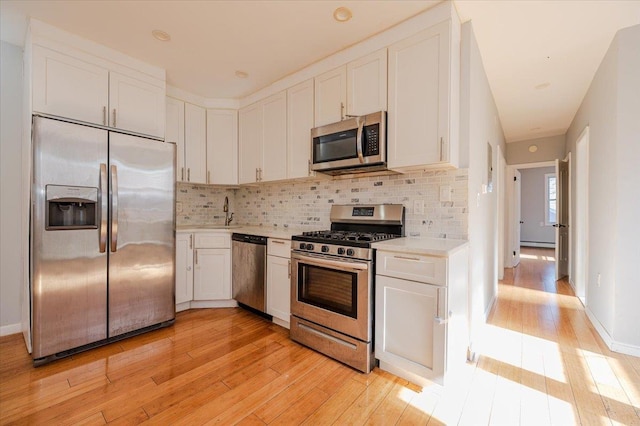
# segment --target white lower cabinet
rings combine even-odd
[[[375,327],[375,356],[380,362],[380,368],[423,386],[431,382],[443,384],[448,374],[464,364],[469,346],[468,317],[468,249],[466,245],[454,252],[436,256],[413,253],[378,250],[376,254]]]
[[[206,231],[208,232],[176,232],[176,311],[192,308],[221,307],[236,306],[231,294],[231,237],[228,231],[216,232]]]
[[[267,313],[273,316],[274,322],[289,329],[290,313],[290,302],[291,286],[290,282],[291,274],[291,267],[290,252],[291,240],[275,239],[270,238],[268,241],[267,252]]]

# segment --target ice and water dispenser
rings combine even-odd
[[[97,229],[99,221],[98,214],[99,210],[98,203],[98,188],[92,187],[69,186],[53,185],[46,185],[46,219],[45,230],[52,230],[95,229]]]

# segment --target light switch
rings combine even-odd
[[[440,189],[440,201],[443,202],[447,202],[451,201],[451,187],[449,186],[441,186]]]
[[[414,200],[414,214],[424,214],[424,204],[423,200]]]

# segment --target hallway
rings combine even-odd
[[[554,249],[522,248],[520,266],[505,271],[505,279],[499,284],[498,299],[490,315],[481,352],[470,393],[462,414],[461,423],[506,425],[523,424],[539,425],[544,424],[611,424],[640,425],[640,358],[610,352],[589,321],[582,304],[574,295],[566,279],[555,282]]]

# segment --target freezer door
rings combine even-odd
[[[40,117],[33,117],[33,177],[31,203],[31,286],[33,353],[35,359],[105,339],[107,331],[107,254],[105,249],[107,208],[106,199],[107,131]],[[88,212],[84,201],[95,202],[94,223],[98,226],[52,226],[47,231],[46,224],[61,218],[70,223],[86,223]],[[65,189],[54,197],[54,189]],[[47,185],[50,196],[47,201]]]
[[[175,145],[118,133],[110,133],[109,140],[110,163],[109,168],[110,192],[110,235],[108,243],[109,259],[109,337],[115,336],[167,321],[175,318],[174,283],[175,236],[174,231],[175,167]]]

